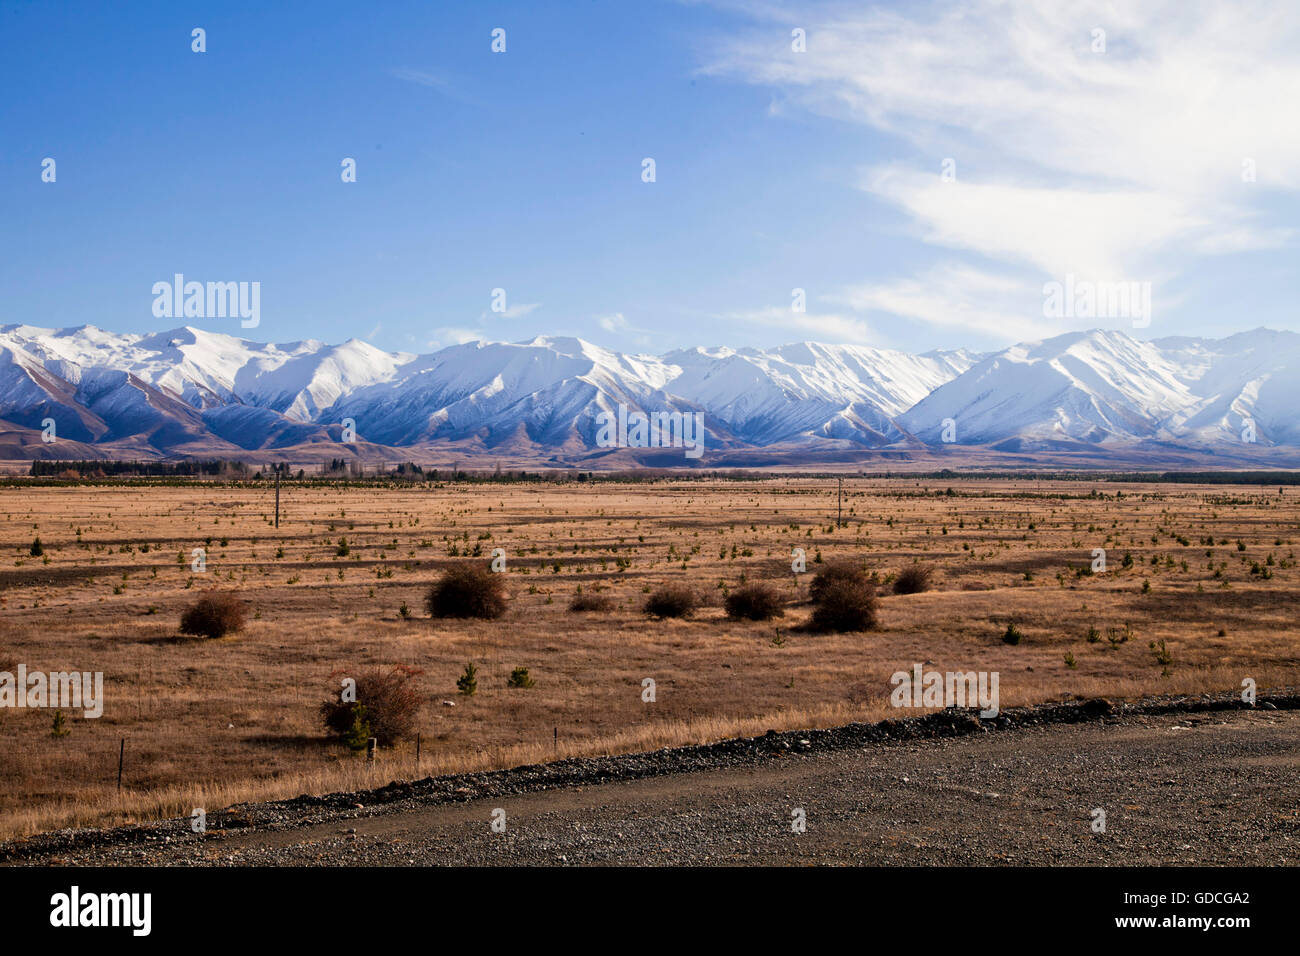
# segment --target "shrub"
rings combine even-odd
[[[534,686],[535,682],[529,675],[528,667],[514,667],[508,680],[508,686],[512,688],[530,688]]]
[[[859,581],[839,580],[821,588],[810,623],[812,629],[818,631],[852,632],[870,629],[877,624],[878,600],[873,583],[863,575]]]
[[[327,730],[353,749],[364,749],[368,737],[375,737],[381,745],[388,745],[411,734],[423,704],[423,697],[416,685],[416,679],[424,671],[404,665],[395,665],[390,668],[370,667],[353,672],[338,669],[330,675],[336,687],[339,677],[352,677],[355,681],[355,700],[345,702],[336,694],[321,704],[321,715]]]
[[[579,593],[574,596],[567,609],[572,612],[599,612],[608,611],[612,606],[610,601],[606,596],[589,593]]]
[[[347,730],[338,736],[341,742],[351,750],[357,752],[367,749],[369,740],[372,735],[369,723],[366,719],[366,706],[356,703],[351,710],[352,721]]]
[[[924,592],[931,587],[934,574],[934,569],[931,565],[913,564],[899,572],[893,583],[893,592],[900,595]],[[1026,579],[1030,579],[1027,572]]]
[[[459,693],[465,696],[473,696],[477,688],[477,678],[476,680],[477,669],[473,662],[468,662],[461,676],[457,680],[457,685]]]
[[[1003,642],[1009,645],[1016,645],[1020,644],[1023,638],[1023,634],[1015,623],[1013,622],[1008,624],[1002,638]]]
[[[666,585],[652,592],[644,607],[645,613],[661,618],[673,618],[689,616],[698,606],[698,598],[691,589],[680,585]]]
[[[726,598],[725,605],[728,616],[734,619],[745,619],[758,621],[767,620],[784,614],[782,599],[776,589],[766,584],[756,583],[743,586],[730,593]]]
[[[431,617],[472,618],[491,619],[501,617],[507,607],[504,585],[499,575],[477,564],[461,564],[453,567],[444,572],[439,581],[431,587],[426,598],[426,608]]]
[[[34,539],[29,549],[30,556],[35,557],[40,557],[44,555],[44,551],[42,543],[38,535]]]
[[[1152,652],[1157,663],[1161,665],[1167,673],[1169,667],[1173,661],[1172,654],[1167,647],[1164,638],[1157,641],[1153,641],[1149,642],[1149,648]]]
[[[244,604],[234,593],[210,591],[183,612],[179,628],[181,633],[211,638],[219,638],[227,634],[241,630],[244,625],[246,612]]]
[[[870,584],[865,572],[860,566],[849,561],[841,560],[826,564],[814,577],[810,587],[810,597],[814,604],[820,603],[822,594],[828,589],[842,583],[859,587]]]
[[[816,574],[810,586],[810,596],[815,606],[809,627],[813,630],[846,632],[863,630],[876,626],[878,603],[875,580],[868,577],[861,567],[849,561],[837,561],[828,564]]]

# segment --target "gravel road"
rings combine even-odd
[[[1009,711],[994,722],[957,712],[801,734],[777,734],[707,746],[420,781],[374,791],[243,807],[210,817],[208,834],[192,834],[187,820],[107,831],[67,831],[0,846],[0,862],[33,864],[278,866],[283,865],[641,865],[850,864],[921,865],[1201,864],[1295,866],[1300,860],[1300,697],[1277,696],[1253,709],[1227,698],[1158,699],[1121,704],[1100,701]],[[1094,809],[1105,810],[1105,832],[1094,832]],[[503,833],[491,827],[497,809],[505,812]],[[795,833],[795,810],[802,810],[805,830]]]

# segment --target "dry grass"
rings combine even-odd
[[[0,489],[0,669],[104,671],[106,704],[98,721],[69,714],[69,736],[52,738],[50,711],[0,709],[0,836],[66,825],[145,820],[251,800],[377,785],[394,778],[513,765],[568,755],[615,752],[888,716],[889,675],[920,661],[935,669],[998,670],[1004,707],[1062,697],[1231,690],[1250,676],[1263,688],[1298,681],[1295,625],[1300,583],[1292,543],[1300,516],[1293,496],[1225,486],[1104,485],[1099,499],[1078,483],[988,481],[929,483],[915,479],[850,481],[848,528],[834,528],[835,482],[778,478],[755,482],[461,486],[392,490],[285,487],[281,528],[271,528],[268,490],[199,484],[188,487],[84,487]],[[415,768],[413,743],[400,742],[371,767],[326,738],[318,716],[322,689],[335,669],[398,665],[420,668],[422,764]],[[855,634],[805,634],[811,573],[838,557],[851,557],[879,575],[885,592],[896,575],[920,560],[940,571],[935,591],[881,597],[877,630]],[[445,570],[467,559],[486,565],[497,547],[506,549],[508,608],[499,620],[405,618]],[[249,612],[243,631],[209,642],[177,637],[180,612],[211,586],[240,592]],[[788,610],[779,621],[728,620],[719,585],[736,590],[743,581],[775,587]],[[712,598],[689,619],[649,620],[642,609],[649,592],[680,584]],[[568,608],[578,586],[608,601],[607,609],[572,615]],[[455,682],[468,660],[478,665],[478,694],[457,696]],[[528,691],[509,691],[508,676],[521,665],[537,681]],[[1166,677],[1147,645],[1163,639],[1174,657]],[[127,740],[123,794],[114,789],[119,738]],[[810,574],[791,575],[790,553],[804,547]],[[1013,619],[1026,635],[1018,647],[1000,640]],[[1107,573],[1079,574],[1106,547]],[[189,570],[195,547],[207,547],[207,572]],[[1113,648],[1105,635],[1128,624],[1133,638]],[[657,681],[656,703],[641,702],[644,677]],[[39,534],[45,555],[28,553]]]

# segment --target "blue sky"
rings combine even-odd
[[[767,346],[806,338],[914,349],[997,346],[1095,325],[1142,335],[1221,335],[1258,326],[1300,329],[1296,234],[1300,172],[1300,15],[1292,3],[1148,3],[1139,13],[1088,2],[865,4],[604,2],[303,4],[32,3],[0,1],[0,322],[150,332],[183,323],[152,315],[152,284],[182,272],[188,280],[261,282],[261,326],[245,332],[231,319],[190,323],[268,341],[365,339],[384,349],[424,352],[466,338],[518,341],[539,334],[577,335],[620,350],[656,352],[693,345]],[[1151,325],[1137,329],[1128,317],[1045,318],[1043,284],[1066,279],[1151,283]],[[340,181],[342,158],[356,158],[357,183]],[[507,313],[490,311],[492,289],[506,290]],[[207,52],[191,51],[192,28],[206,29]],[[655,158],[656,182],[641,181],[642,158]],[[41,182],[43,158],[56,160],[57,181]],[[806,289],[807,311],[791,310],[792,289]],[[493,54],[491,31],[506,30],[506,52]],[[793,29],[806,31],[806,51],[792,50]],[[944,158],[954,159],[955,181],[941,177]]]

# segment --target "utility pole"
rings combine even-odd
[[[842,516],[842,487],[843,479],[839,477],[837,488],[837,528],[843,527]]]
[[[279,528],[280,492],[280,467],[277,463],[275,467],[275,528]]]

